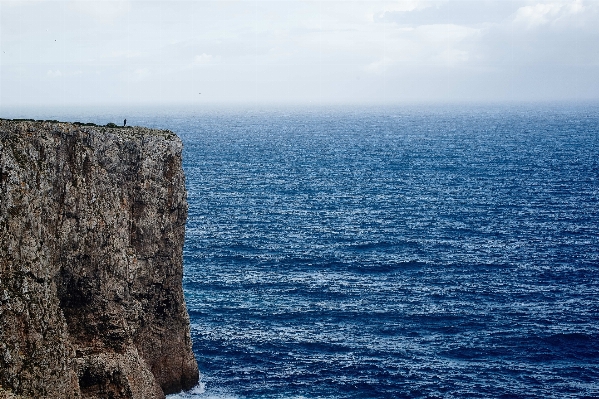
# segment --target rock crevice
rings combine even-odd
[[[191,388],[198,382],[198,369],[191,347],[189,320],[182,292],[182,250],[187,209],[184,176],[181,165],[182,142],[173,132],[138,128],[112,128],[53,122],[13,121],[1,120],[0,129],[0,398],[3,391],[22,396],[56,398],[75,397],[88,398],[162,398],[164,394]]]

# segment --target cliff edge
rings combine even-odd
[[[198,367],[191,348],[189,320],[182,291],[182,251],[187,210],[184,176],[181,164],[182,142],[173,132],[141,128],[118,128],[56,122],[0,120],[0,397],[68,398],[162,398],[166,394],[193,387],[198,382]]]

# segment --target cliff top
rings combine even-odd
[[[98,125],[94,123],[70,122],[63,122],[56,120],[13,119],[4,118],[0,118],[0,130],[8,129],[10,131],[19,126],[26,130],[42,128],[46,129],[51,128],[62,131],[96,131],[104,133],[110,133],[125,136],[141,136],[146,135],[159,136],[169,140],[177,138],[176,134],[169,130],[155,129],[137,126],[119,126],[113,123],[109,123],[105,125]]]

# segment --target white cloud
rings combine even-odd
[[[115,51],[111,52],[110,57],[111,58],[134,58],[139,57],[143,54],[142,53],[138,51],[133,51],[128,50],[124,51]]]
[[[440,52],[437,57],[441,64],[448,66],[454,66],[465,63],[470,60],[470,55],[468,51],[453,48],[449,48]]]
[[[129,13],[131,9],[131,5],[130,1],[121,0],[111,1],[103,1],[93,0],[91,1],[72,1],[70,4],[71,9],[83,14],[90,16],[102,23],[112,23]]]
[[[456,43],[477,35],[480,31],[479,29],[453,24],[435,24],[433,25],[421,25],[416,28],[415,32],[419,39],[420,40],[425,40],[431,42]]]
[[[529,28],[533,28],[555,22],[561,18],[574,15],[583,12],[585,7],[583,4],[582,0],[576,0],[568,2],[551,2],[539,3],[532,5],[521,7],[516,11],[514,18],[514,23],[523,25]]]
[[[373,62],[369,64],[364,67],[364,70],[371,73],[380,74],[384,72],[393,64],[393,60],[389,57],[384,57],[381,59]]]
[[[35,5],[36,1],[30,0],[2,0],[2,6],[15,7],[26,6],[31,5]]]
[[[119,87],[124,81],[141,89],[131,91],[133,97],[142,101],[162,101],[181,98],[191,81],[199,84],[204,97],[210,87],[225,100],[255,98],[258,86],[264,98],[304,100],[317,92],[330,99],[366,99],[361,91],[371,93],[369,98],[391,100],[402,96],[442,98],[432,82],[455,79],[454,93],[479,93],[477,98],[499,98],[510,87],[510,96],[526,98],[531,93],[552,93],[554,99],[584,91],[586,97],[599,98],[599,55],[597,48],[599,33],[599,0],[443,0],[367,1],[339,0],[302,1],[296,0],[258,1],[103,1],[99,0],[15,1],[0,0],[2,8],[0,15],[2,57],[0,68],[2,87],[0,101],[10,102],[24,96],[23,84],[36,81],[49,94],[58,82],[67,91],[77,92],[83,84],[95,87]],[[115,90],[104,90],[98,100],[111,101]],[[39,101],[33,92],[27,100]],[[575,75],[577,84],[558,83],[572,81]],[[399,93],[384,97],[382,93]]]
[[[134,70],[132,76],[131,76],[133,80],[138,81],[147,79],[151,75],[151,71],[147,68],[141,68]]]
[[[385,14],[387,13],[404,12],[408,12],[428,7],[429,5],[424,2],[420,0],[398,0],[400,1],[386,2],[384,3],[382,9],[372,12],[372,11],[367,14],[368,20],[373,21],[384,18]]]
[[[50,70],[48,70],[46,75],[51,78],[57,78],[62,76],[62,74],[60,70],[54,70],[56,71]]]
[[[214,58],[213,56],[205,53],[200,54],[202,55],[196,55],[194,58],[193,64],[196,65],[205,65],[210,63],[213,62]]]
[[[391,68],[400,68],[408,66],[420,65],[450,67],[455,67],[467,63],[475,57],[471,53],[481,39],[481,33],[479,29],[451,24],[435,24],[433,25],[421,25],[414,28],[396,28],[394,36],[384,41],[375,42],[371,44],[380,46],[379,52],[385,52],[383,56],[365,65],[364,70],[374,74],[381,74]]]

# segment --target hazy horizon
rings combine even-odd
[[[132,1],[0,1],[0,107],[120,105],[124,106],[272,104],[385,104],[555,102],[599,101],[599,1],[451,0],[439,1]]]

